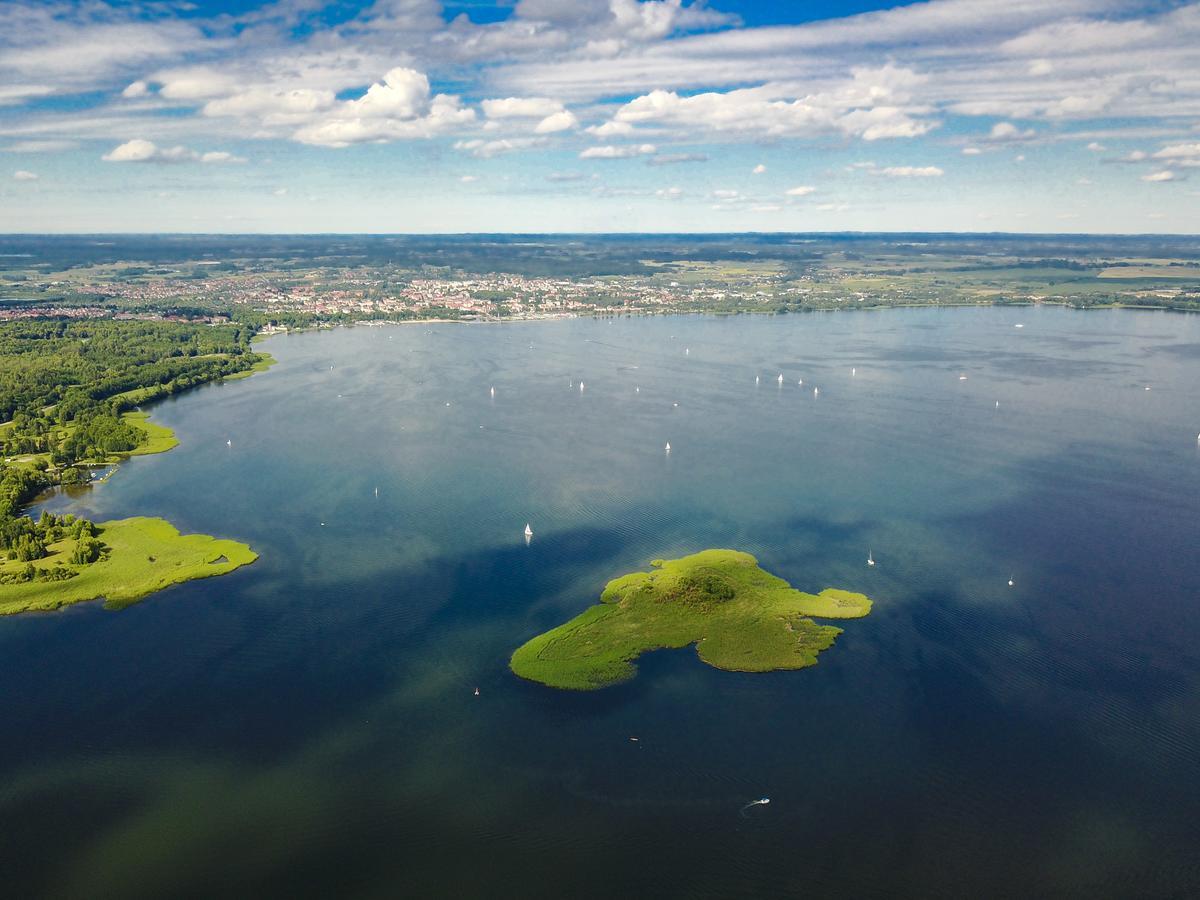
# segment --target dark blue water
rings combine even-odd
[[[0,621],[0,883],[6,896],[529,896],[1178,897],[1200,894],[1196,825],[1200,811],[1200,318],[1166,313],[987,308],[724,319],[685,318],[346,329],[271,339],[279,365],[246,381],[202,388],[154,407],[183,443],[171,453],[131,460],[105,485],[48,503],[97,516],[164,515],[181,528],[249,541],[261,561],[226,577],[174,587],[118,614],[90,606]],[[646,656],[633,683],[589,695],[562,693],[516,680],[505,665],[515,646],[593,603],[608,578],[706,546],[744,549],[799,588],[848,587],[877,601],[809,671],[752,675],[717,672],[683,650]]]

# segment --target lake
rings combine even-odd
[[[266,340],[279,364],[247,380],[201,388],[153,406],[153,419],[175,429],[181,447],[126,463],[105,485],[45,505],[99,518],[160,514],[181,528],[250,542],[262,559],[228,576],[173,587],[119,613],[91,605],[0,622],[0,874],[7,896],[451,896],[1162,897],[1200,894],[1196,841],[1200,796],[1200,317],[1166,313],[993,307],[724,318],[697,317],[343,328]],[[709,546],[742,549],[802,591],[840,586],[876,601],[809,670],[751,675],[709,669],[688,649],[644,656],[635,681],[591,694],[560,692],[515,678],[506,663],[516,646],[594,603],[607,579]]]

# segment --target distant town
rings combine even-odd
[[[35,252],[22,252],[24,237],[9,238],[0,259],[0,321],[44,317],[85,318],[103,317],[221,323],[235,321],[268,331],[330,322],[424,319],[491,321],[553,317],[697,313],[781,313],[880,306],[1053,303],[1078,307],[1125,306],[1200,309],[1200,247],[1185,241],[1151,254],[1133,238],[940,237],[916,243],[882,235],[869,238],[746,236],[700,242],[679,237],[614,237],[590,246],[564,239],[506,243],[470,239],[339,237],[333,253],[299,238],[207,237],[123,238],[101,244],[80,238],[49,239]]]

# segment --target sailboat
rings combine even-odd
[[[231,447],[232,445],[232,443],[230,439],[227,439],[227,446]]]
[[[875,562],[873,558],[873,552],[869,549],[867,564],[872,567],[875,566]]]
[[[495,390],[494,386],[490,388],[490,395],[493,399],[495,396]]]
[[[670,454],[671,448],[670,442],[667,442],[665,446],[665,452]]]
[[[756,385],[760,384],[760,376],[756,375],[755,380]]]
[[[533,533],[531,527],[528,522],[524,530],[524,537],[528,538],[532,537]]]
[[[777,381],[781,386],[784,380],[784,377],[782,373],[781,372],[778,376]]]
[[[1014,580],[1011,574],[1010,577],[1007,583],[1008,583],[1009,588],[1010,587],[1014,586]]]

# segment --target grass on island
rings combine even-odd
[[[271,354],[258,350],[254,352],[262,358],[249,368],[233,374],[224,376],[223,381],[229,381],[238,380],[246,378],[258,373],[265,371],[275,364],[277,361]]]
[[[518,676],[561,689],[594,690],[625,681],[637,674],[634,660],[643,653],[662,648],[681,648],[695,643],[700,660],[719,669],[752,672],[802,668],[816,664],[818,652],[829,648],[843,629],[815,623],[809,616],[839,619],[867,616],[873,604],[864,594],[829,588],[816,595],[792,589],[787,582],[761,569],[752,554],[714,548],[675,560],[654,560],[654,571],[632,573],[608,582],[599,602],[568,622],[528,641],[513,654],[509,665]]]
[[[180,443],[170,428],[150,421],[148,413],[140,411],[132,411],[121,414],[122,421],[137,427],[146,432],[147,438],[134,449],[116,456],[134,456],[154,454],[169,451]]]
[[[70,562],[76,542],[69,537],[48,547],[50,555],[32,563],[39,569],[55,570],[58,564],[79,574],[65,580],[0,584],[0,615],[53,610],[74,603],[103,598],[108,609],[123,608],[152,593],[177,583],[224,574],[256,560],[258,555],[246,544],[199,534],[183,535],[170,523],[160,518],[137,517],[100,523],[98,538],[106,548],[106,555],[96,562],[76,566]],[[26,563],[6,560],[0,563],[0,574],[16,573],[25,567]]]

